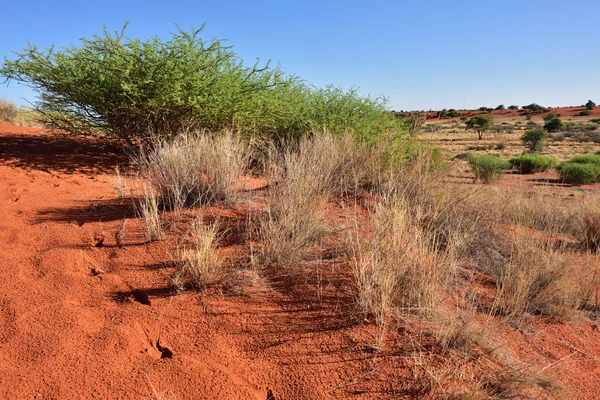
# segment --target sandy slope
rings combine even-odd
[[[409,332],[389,329],[383,349],[374,352],[376,330],[354,315],[348,285],[338,263],[324,263],[322,279],[308,273],[297,279],[275,278],[269,285],[253,282],[248,271],[239,274],[240,285],[224,286],[214,291],[173,293],[169,284],[175,231],[164,242],[146,244],[130,200],[119,199],[109,180],[114,166],[127,160],[115,146],[100,147],[94,141],[57,139],[38,129],[0,125],[0,399],[128,399],[157,398],[155,392],[176,399],[247,399],[420,398],[419,391],[410,385],[425,375],[407,365],[412,344]],[[584,398],[599,398],[600,378],[596,354],[600,354],[600,335],[589,321],[568,325],[555,322],[543,323],[538,334],[507,332],[507,336],[517,352],[543,366],[566,357],[569,361],[550,368]],[[234,229],[245,217],[241,212],[211,210],[222,213],[225,221]],[[242,239],[231,234],[225,250],[233,261]],[[117,246],[114,234],[126,218],[124,247]],[[96,246],[100,237],[105,237],[101,247]],[[428,395],[438,399],[440,391]]]

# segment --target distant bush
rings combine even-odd
[[[515,168],[522,174],[528,174],[542,172],[546,171],[557,165],[557,161],[555,158],[547,156],[543,156],[536,154],[524,154],[519,156],[514,157],[509,160],[511,167]]]
[[[520,107],[516,105],[512,105],[507,108],[510,110],[518,110],[519,108]]]
[[[562,164],[557,168],[560,174],[560,178],[563,182],[575,185],[588,184],[595,183],[600,176],[600,166],[595,164],[585,164],[579,163],[567,162]]]
[[[549,122],[556,118],[559,118],[560,116],[560,114],[554,113],[547,113],[543,118],[544,122]]]
[[[592,109],[597,106],[596,105],[592,100],[588,100],[588,101],[585,105],[588,110],[592,110]]]
[[[482,182],[487,184],[492,183],[500,178],[504,170],[509,168],[510,166],[507,162],[494,155],[469,155],[468,162],[475,175],[476,179],[480,179]]]
[[[526,110],[530,110],[533,112],[547,112],[548,110],[548,108],[541,106],[535,103],[533,103],[522,107],[522,109]]]
[[[505,149],[506,148],[506,144],[504,142],[500,142],[496,144],[495,147],[496,150],[500,150],[500,151]]]
[[[531,151],[535,152],[539,152],[543,149],[548,133],[545,128],[536,128],[534,129],[528,130],[521,136],[521,140],[526,147]]]
[[[13,122],[15,118],[16,118],[18,114],[18,110],[16,106],[12,103],[4,100],[0,98],[0,122]]]
[[[600,118],[596,118],[594,119],[590,119],[590,122],[598,124],[600,124]]]
[[[553,133],[548,135],[548,136],[552,141],[561,142],[565,140],[566,134],[563,132],[559,132],[561,133]]]
[[[498,106],[494,109],[497,110],[505,110],[505,106],[502,104]]]
[[[529,120],[526,124],[526,128],[534,128],[538,126],[536,122]]]
[[[544,125],[544,129],[545,129],[549,132],[555,132],[562,131],[566,129],[566,125],[562,122],[560,118],[556,117],[549,121]]]
[[[585,142],[600,143],[600,132],[598,131],[581,131],[577,132],[571,132],[571,136],[575,142]]]
[[[583,110],[578,113],[579,116],[586,116],[591,115],[592,111],[593,110],[587,109],[585,110]]]
[[[466,123],[466,129],[471,129],[476,131],[478,136],[478,140],[482,140],[484,132],[486,132],[492,129],[494,125],[494,118],[489,115],[476,115],[468,120]]]
[[[459,116],[460,115],[458,111],[454,109],[449,109],[448,112],[447,116],[454,118]]]

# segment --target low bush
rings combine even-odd
[[[558,166],[558,170],[560,174],[560,179],[564,182],[574,185],[578,185],[595,183],[600,176],[600,165],[588,163],[565,162]]]
[[[549,132],[555,132],[562,131],[566,129],[566,125],[564,124],[560,118],[556,117],[550,120],[544,125],[544,129],[545,129]]]
[[[596,154],[581,154],[575,156],[571,158],[568,162],[572,163],[583,164],[594,164],[600,166],[600,156]]]
[[[580,116],[587,116],[591,115],[592,111],[593,110],[586,109],[588,110],[583,110],[578,113],[577,115]]]
[[[536,154],[524,154],[519,156],[514,157],[509,160],[509,164],[514,168],[515,168],[522,174],[528,174],[546,171],[557,165],[557,161],[555,158],[547,156],[543,156]]]
[[[0,98],[0,122],[7,122],[12,123],[18,114],[18,108],[12,103],[4,100]]]
[[[476,179],[480,179],[484,183],[488,184],[498,180],[506,169],[510,168],[510,165],[505,161],[494,155],[470,155],[468,158],[468,162],[475,175]]]
[[[539,152],[543,149],[548,133],[546,129],[542,128],[537,128],[528,130],[521,136],[521,140],[528,149],[533,152]]]

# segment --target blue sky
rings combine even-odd
[[[167,39],[177,23],[184,28],[206,24],[205,37],[226,38],[240,56],[250,63],[258,57],[280,63],[282,69],[317,85],[330,83],[344,87],[359,86],[362,93],[388,96],[390,108],[408,110],[455,108],[537,103],[547,106],[580,105],[591,99],[600,104],[600,53],[598,43],[600,32],[600,0],[581,0],[574,2],[548,0],[492,1],[457,0],[383,1],[264,1],[260,0],[248,1],[113,1],[45,1],[33,0],[26,2],[9,1],[2,5],[0,17],[0,57],[13,57],[10,51],[23,49],[28,41],[39,46],[77,44],[79,38],[101,32],[103,24],[112,30],[120,29],[125,21],[129,21],[128,35],[144,38],[157,35]],[[0,97],[22,104],[35,99],[35,92],[14,83],[0,85]]]

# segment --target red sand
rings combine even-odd
[[[115,146],[101,147],[91,140],[56,139],[41,130],[0,124],[0,399],[145,399],[149,398],[214,399],[440,398],[442,390],[421,394],[418,381],[430,382],[430,377],[411,366],[410,348],[414,347],[410,332],[389,327],[383,349],[374,352],[376,328],[355,314],[343,264],[324,263],[322,281],[313,272],[265,284],[250,281],[251,272],[239,273],[240,285],[203,292],[173,293],[169,284],[175,235],[172,231],[162,243],[145,244],[140,221],[134,218],[131,201],[119,199],[108,177],[117,164],[126,164],[126,159]],[[570,324],[549,320],[534,320],[537,332],[506,331],[505,348],[555,375],[581,399],[600,398],[600,333],[589,320]],[[117,246],[113,235],[126,218],[124,247]],[[226,221],[233,227],[246,217],[224,211]],[[233,234],[226,250],[234,255],[242,240]],[[99,235],[105,237],[102,247],[95,247]],[[321,299],[317,296],[319,284],[324,289]]]

